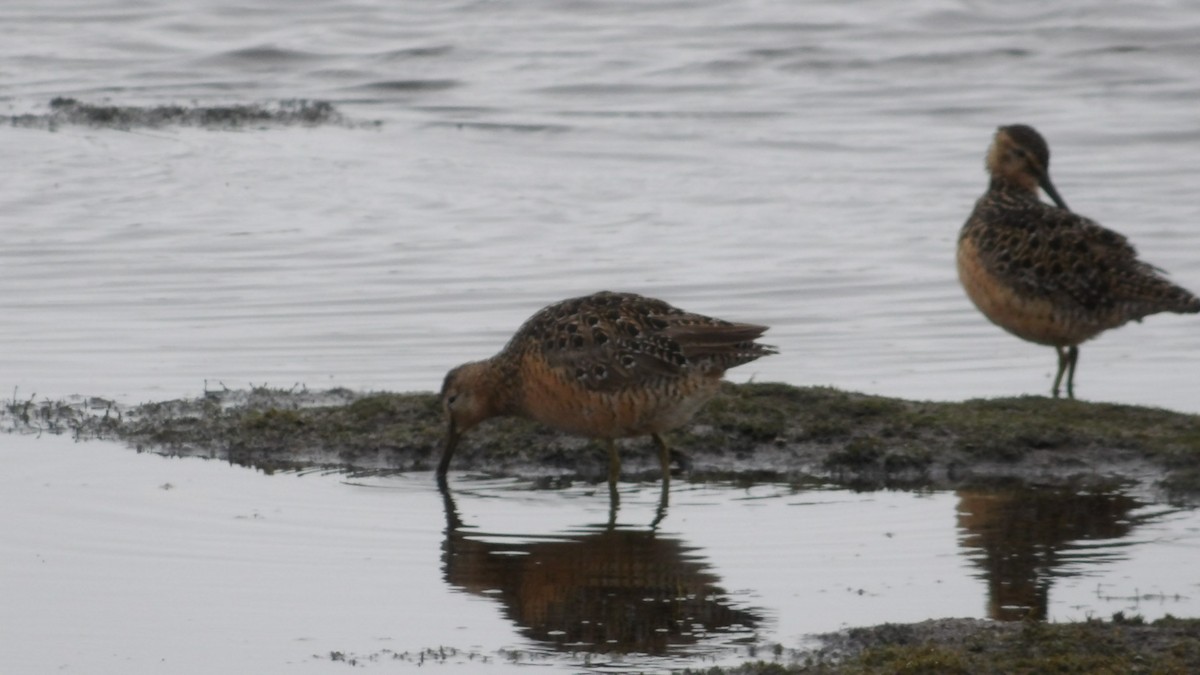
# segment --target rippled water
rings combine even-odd
[[[269,105],[293,99],[330,100],[348,123],[312,126],[4,126],[0,201],[0,396],[105,395],[128,402],[186,396],[223,384],[433,390],[449,366],[495,352],[522,320],[550,301],[603,288],[645,292],[698,312],[768,324],[781,354],[734,371],[733,378],[819,384],[906,397],[946,399],[1048,391],[1054,356],[990,326],[962,295],[952,266],[955,235],[985,183],[981,159],[995,125],[1030,122],[1050,139],[1056,185],[1073,208],[1123,232],[1182,285],[1200,290],[1197,94],[1200,84],[1200,5],[1172,1],[1124,7],[1073,1],[1043,6],[961,2],[500,2],[414,3],[257,1],[17,0],[0,5],[0,116],[39,120],[56,96],[118,106]],[[0,489],[15,506],[0,510],[0,624],[6,666],[33,673],[66,666],[127,672],[329,671],[332,655],[411,666],[445,646],[453,663],[487,659],[493,669],[659,668],[743,659],[749,643],[799,645],[805,635],[846,626],[950,616],[1080,618],[1114,613],[1196,615],[1196,512],[1168,512],[1135,494],[992,490],[924,494],[675,484],[661,523],[657,486],[627,484],[614,517],[602,490],[457,481],[447,500],[425,476],[355,479],[336,474],[268,475],[212,462],[159,459],[106,445],[5,437]],[[1200,411],[1195,317],[1155,316],[1084,346],[1076,389],[1082,397]],[[611,597],[632,610],[614,619]],[[631,564],[653,559],[655,575]]]
[[[24,673],[85,669],[89,672],[271,672],[326,672],[335,657],[391,667],[417,667],[426,661],[488,665],[494,672],[549,665],[554,671],[649,671],[749,659],[752,645],[768,658],[774,644],[800,647],[808,635],[858,625],[952,617],[1081,619],[1126,614],[1194,616],[1200,611],[1200,583],[1191,564],[1200,545],[1200,512],[1157,507],[1134,493],[1021,489],[980,489],[919,494],[763,485],[751,487],[674,483],[665,507],[657,484],[623,484],[620,510],[611,513],[603,485],[541,490],[510,481],[454,480],[451,493],[439,494],[429,474],[359,478],[336,473],[266,474],[220,462],[141,455],[108,443],[8,436],[0,485],[9,506],[0,511],[0,620],[6,667]]]
[[[379,125],[266,128],[3,128],[6,179],[0,183],[0,346],[0,388],[28,395],[101,394],[131,401],[196,394],[209,382],[429,391],[449,366],[495,352],[520,322],[549,301],[604,288],[645,292],[697,311],[770,325],[781,354],[735,372],[734,378],[821,384],[901,396],[945,399],[1047,391],[1054,361],[1051,350],[1023,343],[982,320],[957,286],[952,258],[956,232],[985,184],[981,159],[995,125],[1020,121],[1037,125],[1052,142],[1055,181],[1072,207],[1128,234],[1146,256],[1187,287],[1200,288],[1196,91],[1200,91],[1200,7],[1179,1],[1124,8],[1086,2],[1017,6],[931,0],[915,3],[531,2],[384,3],[370,2],[75,2],[5,2],[0,20],[15,38],[0,43],[0,115],[43,114],[54,96],[115,105],[265,104],[299,98],[330,100],[348,119]],[[1104,336],[1084,348],[1077,389],[1083,397],[1200,410],[1195,361],[1196,317],[1159,316]]]

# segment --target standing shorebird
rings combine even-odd
[[[1057,398],[1065,371],[1067,396],[1074,398],[1073,382],[1080,344],[1104,331],[1158,312],[1200,313],[1200,298],[1167,280],[1162,271],[1138,259],[1136,251],[1124,236],[1070,211],[1049,178],[1049,148],[1037,130],[1025,125],[999,127],[986,157],[991,183],[960,232],[957,253],[958,276],[969,297],[989,320],[1024,340],[1055,347],[1059,363],[1051,393]],[[1057,206],[1038,201],[1039,186]]]
[[[555,429],[606,440],[609,454],[609,485],[614,492],[621,465],[614,439],[650,434],[658,447],[664,482],[669,480],[670,450],[660,434],[683,424],[716,392],[725,370],[776,352],[774,348],[754,342],[768,328],[760,325],[733,323],[683,311],[663,301],[627,293],[602,292],[549,305],[528,319],[499,353],[486,360],[467,363],[451,370],[444,380],[441,399],[447,420],[447,438],[436,475],[442,484],[461,434],[488,418],[509,415],[531,418]]]

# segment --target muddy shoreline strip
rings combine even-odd
[[[1167,617],[1153,622],[1117,614],[1109,621],[1091,620],[1074,623],[998,622],[980,619],[935,619],[909,624],[887,624],[820,635],[821,646],[810,649],[790,649],[777,644],[748,647],[749,661],[741,666],[680,669],[678,675],[1001,675],[1054,673],[1088,675],[1128,675],[1132,674],[1189,675],[1200,671],[1200,620]],[[386,649],[370,653],[339,651],[313,655],[313,659],[355,667],[386,662],[449,665],[472,662],[482,665],[497,661],[528,664],[532,667],[547,665],[547,655],[536,651],[502,650],[498,653],[484,653],[440,646],[413,652],[397,652]],[[576,656],[585,662],[594,655],[581,653]]]
[[[1084,488],[1134,484],[1162,491],[1167,499],[1194,503],[1200,494],[1200,416],[1135,406],[1029,397],[948,402],[920,402],[841,391],[832,388],[755,383],[726,386],[688,425],[668,435],[668,441],[691,457],[689,480],[820,482],[860,488],[952,489],[986,481],[1009,480]],[[208,391],[200,397],[123,407],[101,398],[55,401],[11,398],[0,413],[0,428],[22,432],[68,432],[83,438],[121,439],[143,451],[218,458],[271,471],[317,467],[361,471],[432,471],[439,457],[444,425],[434,393],[364,393],[341,389],[322,391],[257,389]],[[456,454],[452,471],[550,481],[602,481],[607,468],[602,444],[560,433],[525,420],[500,418],[471,431]],[[659,471],[649,439],[628,439],[621,446],[624,480],[654,480]]]
[[[1092,620],[1074,623],[999,622],[977,619],[936,619],[910,624],[885,624],[820,636],[823,646],[814,650],[776,650],[774,657],[732,668],[686,669],[680,675],[889,675],[898,673],[950,675],[1000,675],[1052,673],[1122,675],[1145,673],[1185,675],[1200,672],[1200,620],[1167,617],[1153,622],[1117,614],[1109,621]]]

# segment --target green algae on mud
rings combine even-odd
[[[772,383],[728,384],[690,423],[668,435],[668,441],[692,458],[692,479],[803,481],[813,479],[866,488],[891,487],[946,488],[1003,478],[1080,486],[1132,481],[1159,486],[1179,496],[1200,494],[1200,416],[1158,409],[1030,396],[945,403],[912,401],[813,387]],[[264,468],[337,467],[358,470],[416,471],[434,468],[445,432],[439,404],[433,393],[358,393],[343,389],[318,392],[257,388],[246,391],[209,391],[199,398],[120,407],[97,397],[70,402],[13,399],[6,406],[0,427],[121,439],[148,451],[218,457]],[[455,457],[452,469],[522,477],[602,480],[607,468],[602,444],[555,431],[527,420],[506,418],[490,421],[468,432]],[[628,479],[655,478],[658,468],[647,438],[622,442],[624,476]]]
[[[758,661],[731,668],[688,669],[682,672],[688,675],[754,675],[997,674],[1025,674],[1046,673],[1121,675],[1135,673],[1184,674],[1200,672],[1200,620],[1165,617],[1150,623],[1116,614],[1111,622],[1092,620],[1077,623],[999,622],[977,619],[936,619],[913,624],[885,624],[821,636],[822,647],[815,650],[789,650],[787,661]]]

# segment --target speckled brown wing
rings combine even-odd
[[[634,294],[603,292],[567,300],[545,308],[530,318],[514,338],[509,348],[536,354],[553,370],[589,391],[616,391],[664,378],[670,379],[699,373],[720,375],[725,369],[774,352],[771,348],[753,342],[766,327],[732,323],[684,312],[662,301]]]
[[[775,348],[755,342],[768,328],[762,325],[728,322],[699,315],[685,313],[668,320],[668,325],[662,332],[677,345],[690,366],[722,374],[726,370],[749,362],[766,355],[776,353]]]
[[[1166,280],[1156,268],[1139,260],[1135,249],[1124,236],[1077,214],[1018,196],[990,193],[981,199],[964,229],[964,236],[972,236],[984,265],[1021,295],[1049,300],[1060,306],[1075,306],[1078,311],[1090,314],[1114,313],[1125,321],[1164,311],[1196,311],[1200,302],[1187,291]]]

